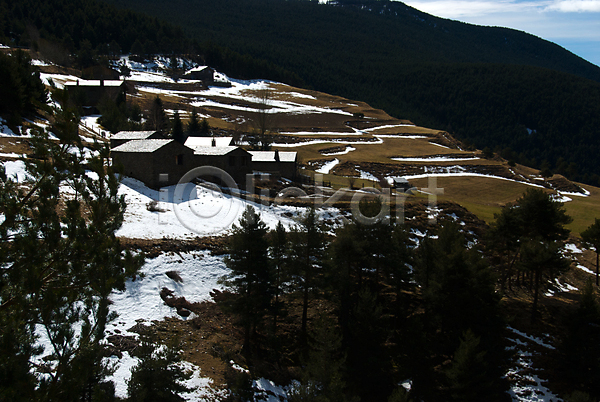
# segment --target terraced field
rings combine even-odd
[[[120,61],[131,67],[128,102],[139,104],[144,111],[157,95],[163,100],[167,114],[172,115],[177,109],[185,124],[194,107],[201,118],[207,119],[215,135],[232,135],[243,144],[245,134],[255,130],[266,129],[271,136],[273,149],[298,151],[302,174],[313,177],[315,173],[323,174],[323,181],[335,188],[348,187],[385,187],[395,177],[405,177],[417,189],[426,188],[428,177],[438,177],[438,187],[445,189],[442,199],[457,202],[486,221],[490,221],[501,206],[518,198],[529,186],[543,187],[567,204],[567,209],[574,218],[571,228],[576,234],[586,228],[595,217],[600,216],[600,189],[574,183],[561,176],[542,178],[537,170],[518,165],[510,166],[508,162],[496,156],[485,158],[481,151],[464,149],[449,133],[431,128],[420,127],[407,120],[396,119],[381,110],[374,109],[367,104],[331,95],[261,80],[241,81],[217,75],[222,86],[203,86],[199,81],[170,79],[164,72],[165,65],[158,61],[151,65],[140,65],[125,58]],[[52,74],[42,74],[46,81],[51,78],[59,86],[78,78],[71,75],[57,74],[54,69]],[[101,130],[88,118],[88,135],[101,137]]]

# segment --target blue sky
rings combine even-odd
[[[436,16],[462,21],[479,25],[498,26],[521,30],[556,43],[561,46],[600,67],[600,0],[502,0],[498,1],[484,0],[404,0],[403,2],[417,9]]]

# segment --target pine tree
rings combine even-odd
[[[151,401],[170,402],[177,402],[186,400],[179,394],[191,391],[182,382],[190,378],[190,374],[177,364],[181,361],[177,348],[173,345],[164,345],[156,347],[147,337],[143,337],[138,347],[131,354],[139,359],[138,364],[132,369],[131,376],[127,383],[129,397],[128,402],[147,402]]]
[[[203,118],[200,124],[200,128],[199,130],[200,136],[205,136],[203,137],[210,136],[210,126],[208,120],[205,118]]]
[[[534,294],[534,298],[532,306],[532,320],[536,319],[539,292],[546,284],[568,269],[569,261],[560,254],[561,242],[568,237],[569,231],[565,226],[573,220],[567,213],[562,203],[553,201],[549,194],[540,189],[529,189],[513,205],[505,207],[500,214],[496,216],[496,222],[492,224],[490,239],[490,249],[500,257],[500,264],[506,266],[503,270],[506,277],[511,271],[513,266],[519,267],[523,275],[528,274]]]
[[[567,332],[559,348],[562,354],[561,375],[571,383],[577,384],[579,390],[587,392],[597,400],[600,396],[600,385],[597,380],[600,375],[600,345],[598,341],[600,334],[600,306],[597,293],[590,279],[581,291],[581,297],[577,310],[567,318],[566,323]]]
[[[172,138],[178,142],[183,144],[185,142],[186,138],[184,131],[182,122],[180,118],[179,113],[178,111],[175,111],[172,124]]]
[[[151,130],[155,130],[161,133],[165,132],[167,124],[167,119],[166,115],[164,111],[163,103],[160,97],[157,95],[153,101],[150,109],[148,119],[146,123],[147,128]]]
[[[39,72],[35,72],[34,68],[31,64],[31,60],[27,54],[19,49],[10,56],[0,52],[0,89],[0,116],[4,118],[10,126],[16,130],[17,126],[21,125],[21,119],[24,117],[30,117],[34,115],[38,107],[47,102],[48,94],[43,84],[39,78]]]
[[[522,227],[518,209],[509,205],[503,207],[500,213],[494,215],[495,221],[490,225],[490,229],[486,234],[486,240],[488,251],[496,265],[500,267],[501,276],[500,281],[502,291],[504,291],[507,284],[511,290],[512,288],[511,276],[519,255],[519,240],[522,235],[520,228]]]
[[[324,228],[318,217],[314,208],[310,208],[300,221],[298,225],[291,230],[289,235],[290,243],[288,258],[290,262],[290,268],[295,289],[302,295],[302,318],[301,331],[304,342],[306,341],[308,317],[308,307],[311,293],[315,291],[319,274],[322,267],[324,250],[326,243],[325,239]]]
[[[225,260],[227,266],[231,269],[231,273],[223,277],[221,281],[232,289],[236,293],[236,297],[231,306],[232,311],[238,316],[240,322],[244,329],[244,341],[243,350],[251,352],[251,343],[271,306],[271,302],[274,291],[272,270],[268,255],[267,229],[265,224],[253,207],[248,206],[244,212],[239,222],[239,227],[235,224],[228,248],[228,255]]]
[[[600,286],[600,267],[599,263],[600,255],[600,219],[596,218],[594,223],[581,233],[582,241],[589,247],[594,247],[596,254],[596,286]]]
[[[445,374],[448,382],[447,395],[445,400],[451,401],[470,402],[476,402],[490,398],[495,395],[496,399],[503,391],[497,387],[497,382],[493,377],[489,375],[488,361],[486,357],[486,351],[481,349],[480,338],[474,335],[472,331],[466,330],[461,339],[460,344],[453,357],[451,365],[446,369]]]
[[[34,132],[31,143],[38,158],[24,161],[29,175],[28,183],[18,183],[0,170],[0,213],[5,217],[0,226],[0,240],[3,245],[0,251],[0,371],[0,395],[31,400],[90,400],[110,391],[110,387],[100,386],[109,369],[102,361],[104,354],[102,343],[106,325],[113,317],[109,312],[109,295],[115,289],[124,289],[126,280],[135,276],[143,260],[125,251],[114,233],[122,224],[125,201],[117,192],[119,183],[115,172],[109,161],[109,147],[96,145],[97,156],[84,160],[85,151],[81,143],[75,114],[63,104],[62,108],[54,108],[50,130],[59,140],[51,142],[48,132],[40,130]],[[48,340],[45,351],[36,347],[36,338],[41,335]],[[41,353],[45,354],[43,359],[36,357]]]
[[[548,281],[558,277],[569,269],[570,265],[570,260],[562,255],[561,250],[561,245],[555,242],[547,242],[538,238],[524,241],[520,248],[520,254],[521,258],[519,265],[523,271],[530,273],[533,278],[533,289],[534,295],[531,318],[533,322],[537,317],[539,297],[540,290],[546,287]]]
[[[195,106],[192,110],[191,116],[187,126],[187,130],[188,136],[199,136],[201,130],[200,127],[200,123],[198,119],[198,114],[196,109]]]
[[[500,309],[500,298],[495,289],[495,279],[490,269],[478,250],[466,248],[466,241],[455,223],[446,222],[439,230],[437,239],[429,239],[427,248],[435,258],[431,260],[417,259],[416,271],[422,271],[420,264],[426,263],[429,271],[427,277],[428,287],[423,289],[422,299],[424,314],[420,317],[423,323],[422,332],[419,336],[423,341],[421,356],[414,356],[418,360],[413,364],[420,368],[414,379],[414,391],[419,395],[444,400],[435,393],[444,387],[444,380],[436,375],[432,368],[441,364],[453,355],[460,344],[460,339],[467,330],[480,339],[480,351],[485,351],[489,369],[485,376],[495,391],[505,389],[505,382],[502,378],[507,357],[502,342],[502,335],[505,324]],[[417,275],[417,280],[424,281],[424,275]]]
[[[283,291],[284,282],[287,280],[287,261],[286,257],[288,244],[287,232],[280,220],[275,229],[271,234],[271,243],[270,254],[274,271],[274,287],[275,299],[273,305],[273,332],[276,333],[278,319],[284,310],[283,302],[279,299]]]
[[[409,394],[404,388],[404,387],[400,386],[392,393],[388,399],[388,402],[412,402],[412,399],[410,399]]]
[[[341,348],[341,337],[337,332],[333,321],[321,314],[310,332],[309,349],[308,356],[303,362],[301,382],[295,384],[288,396],[288,401],[308,401],[341,402],[352,400],[346,396],[346,385],[343,378],[345,361]]]
[[[387,333],[387,328],[383,307],[374,293],[365,287],[359,291],[357,303],[352,312],[350,323],[349,339],[345,339],[349,381],[351,387],[362,400],[384,400],[392,391],[393,382],[391,376],[392,367],[389,352],[384,345]]]

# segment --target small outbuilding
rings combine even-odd
[[[211,67],[205,66],[198,66],[187,71],[182,78],[192,80],[199,80],[208,85],[212,84],[214,81],[214,71]]]
[[[252,167],[254,172],[261,173],[267,173],[275,177],[284,177],[290,179],[295,179],[297,171],[297,152],[280,151],[277,150],[273,151],[250,151],[252,158]]]
[[[391,184],[392,184],[395,189],[397,189],[405,191],[411,188],[412,187],[407,179],[403,177],[394,177]]]

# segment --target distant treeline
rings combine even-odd
[[[179,26],[140,13],[127,10],[119,10],[110,5],[93,0],[25,0],[17,2],[0,0],[0,42],[6,45],[26,47],[40,52],[45,58],[62,65],[84,68],[94,64],[106,62],[107,58],[129,53],[147,57],[158,54],[199,56],[198,61],[202,62],[241,78],[250,78],[258,76],[265,72],[274,79],[301,85],[301,81],[297,75],[280,67],[273,63],[235,52],[226,47],[218,46],[209,42],[193,39]]]
[[[571,179],[598,185],[600,169],[595,161],[600,144],[595,128],[600,126],[600,68],[574,55],[557,45],[525,33],[509,29],[482,27],[434,17],[397,2],[368,0],[339,2],[335,5],[321,5],[314,1],[296,0],[200,0],[196,1],[120,0],[74,0],[58,1],[24,0],[17,3],[0,0],[0,41],[61,54],[79,66],[99,61],[100,56],[132,51],[143,56],[157,53],[198,55],[200,60],[236,78],[266,78],[364,101],[397,117],[409,119],[417,124],[447,130],[468,145],[492,150],[511,160],[567,175]],[[140,11],[119,10],[105,3]]]

